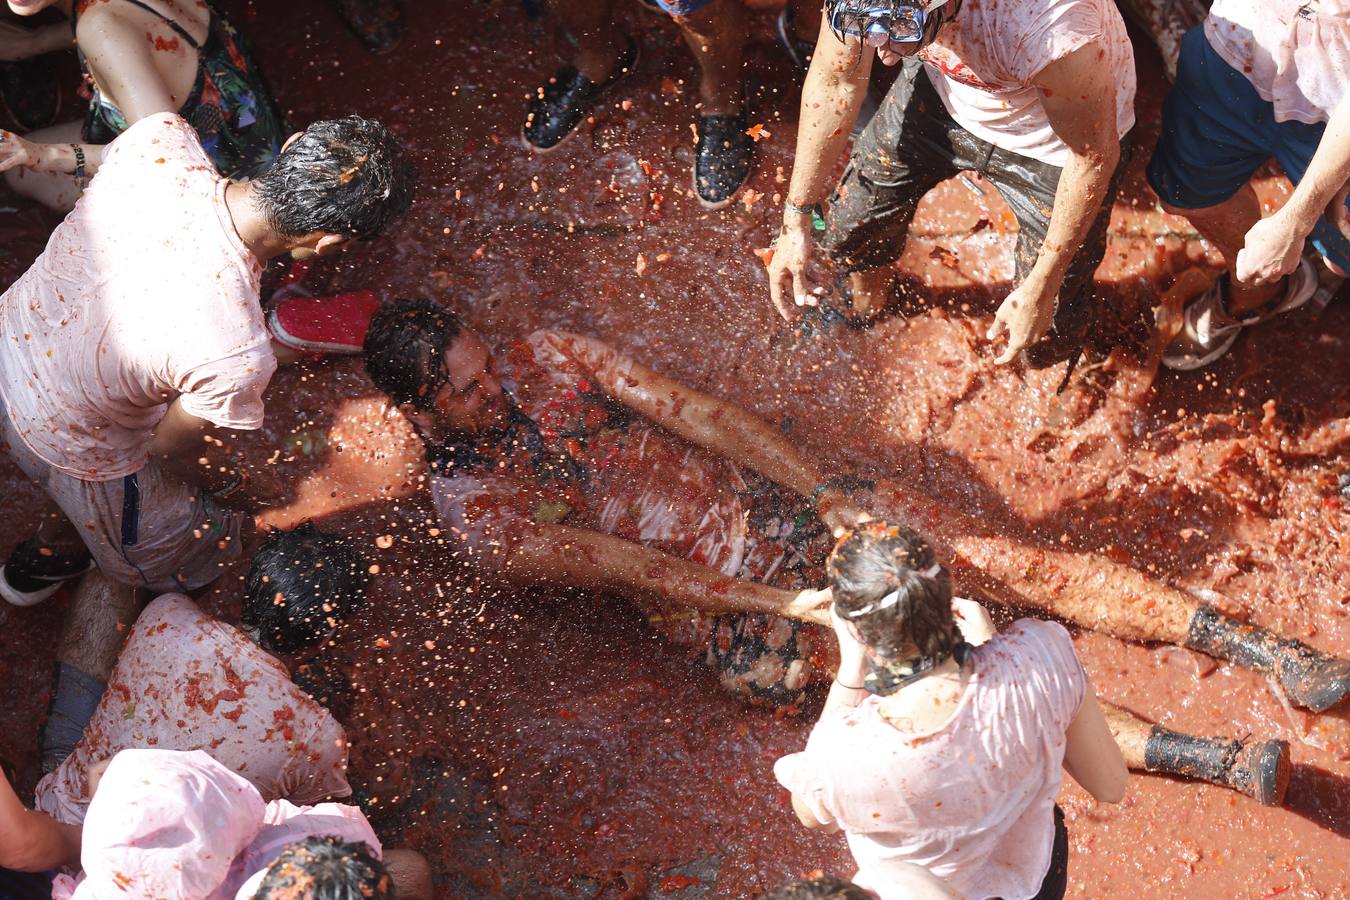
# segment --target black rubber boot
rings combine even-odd
[[[628,47],[612,76],[598,85],[571,65],[561,67],[550,82],[538,88],[528,105],[521,138],[532,149],[541,152],[553,149],[573,133],[590,112],[601,93],[635,71],[638,54],[638,44],[630,38]]]
[[[1264,806],[1282,805],[1292,771],[1287,740],[1270,740],[1254,743],[1246,743],[1218,737],[1210,738],[1193,736],[1171,731],[1160,726],[1154,726],[1145,747],[1145,767],[1149,771],[1204,781],[1230,788],[1254,799]]]
[[[749,176],[753,157],[753,140],[748,134],[745,113],[734,115],[699,115],[697,122],[698,141],[694,169],[694,188],[701,204],[708,209],[720,209],[728,204]]]
[[[1191,622],[1185,646],[1255,670],[1275,674],[1291,703],[1316,712],[1322,712],[1340,703],[1350,691],[1350,662],[1324,654],[1294,639],[1282,639],[1261,627],[1241,622],[1205,604],[1195,614]]]

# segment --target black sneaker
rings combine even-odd
[[[79,577],[93,568],[92,556],[82,548],[80,553],[59,556],[40,544],[34,536],[18,546],[0,570],[0,597],[12,605],[22,607],[32,606],[42,602],[57,592],[65,581]]]
[[[698,117],[697,126],[698,141],[693,176],[694,188],[700,202],[705,208],[719,209],[728,205],[749,176],[753,157],[753,142],[747,131],[745,113],[734,115],[706,115]]]
[[[52,53],[12,63],[0,63],[0,105],[20,131],[25,132],[41,129],[53,125],[60,113],[61,103],[60,86]]]
[[[554,149],[573,133],[589,113],[600,94],[635,71],[638,55],[638,44],[630,38],[628,47],[611,77],[597,85],[571,65],[561,67],[550,82],[540,87],[528,104],[526,117],[522,130],[522,139],[527,146],[537,152],[545,152]]]
[[[353,34],[373,53],[384,53],[390,51],[400,42],[402,35],[402,10],[397,0],[333,0],[333,6]]]

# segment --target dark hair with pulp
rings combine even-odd
[[[366,371],[376,386],[398,403],[408,403],[420,409],[426,408],[448,377],[443,358],[444,351],[463,331],[462,323],[455,313],[429,299],[400,299],[381,307],[372,318],[364,343]]]
[[[829,874],[817,874],[811,877],[798,880],[779,887],[763,895],[763,900],[874,900],[873,894],[856,885]]]
[[[392,880],[385,866],[365,843],[345,842],[334,836],[314,836],[287,846],[269,867],[252,900],[377,900],[392,900],[395,896]]]
[[[318,232],[353,238],[374,237],[410,206],[415,192],[416,173],[401,144],[381,122],[354,116],[314,123],[287,146],[255,181],[255,201],[273,229],[285,237],[298,238]]]
[[[316,644],[336,624],[362,605],[369,576],[366,562],[351,542],[337,535],[321,532],[308,522],[289,532],[274,531],[265,538],[255,554],[247,579],[241,619],[246,626],[258,629],[260,646],[272,653],[291,653]]]
[[[828,561],[835,607],[841,617],[855,626],[862,641],[885,659],[897,659],[913,655],[936,660],[945,659],[961,639],[951,609],[952,591],[950,577],[925,539],[911,530],[881,521],[870,521],[843,537]],[[892,592],[898,594],[894,603],[883,602]]]

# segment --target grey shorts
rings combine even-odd
[[[926,76],[921,59],[904,60],[901,70],[878,111],[856,143],[848,165],[832,197],[820,243],[843,271],[862,271],[894,263],[900,253],[919,202],[935,185],[966,170],[983,174],[1006,200],[1019,225],[1015,254],[1015,277],[1019,284],[1033,268],[1045,238],[1062,169],[994,146],[968,132],[952,118]],[[1093,274],[1104,257],[1112,204],[1131,149],[1127,136],[1103,206],[1069,268],[1060,291],[1060,306],[1092,299]]]
[[[150,462],[133,475],[109,481],[85,481],[58,469],[36,455],[20,438],[4,406],[0,403],[0,447],[57,504],[80,533],[100,570],[115,581],[160,592],[197,589],[215,579],[240,554],[240,531],[248,514],[216,507],[201,492]]]

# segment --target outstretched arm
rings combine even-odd
[[[21,803],[5,776],[0,773],[0,867],[25,872],[41,872],[68,865],[78,865],[81,845],[81,830],[79,826],[59,823],[46,814],[28,809]]]
[[[698,391],[642,365],[600,340],[560,331],[546,331],[544,337],[567,356],[579,362],[609,396],[671,432],[718,455],[750,468],[764,477],[807,498],[817,499],[822,518],[829,524],[852,525],[856,519],[851,502],[843,491],[821,487],[827,478],[822,468],[804,455],[774,427],[738,405]]]
[[[749,611],[773,614],[818,624],[828,624],[829,591],[790,591],[730,577],[706,566],[686,561],[623,539],[587,529],[560,525],[530,526],[515,536],[503,567],[509,578],[530,583],[545,583],[651,597],[682,609],[694,609],[714,613]]]

